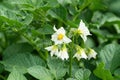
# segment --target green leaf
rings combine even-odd
[[[13,70],[8,77],[8,79],[6,80],[27,80],[24,75],[20,73],[15,69],[13,69]]]
[[[94,29],[91,29],[91,32],[95,34],[96,36],[100,36],[98,37],[97,38],[97,39],[99,43],[100,44],[101,44],[107,41],[109,39],[105,37],[110,34],[107,30]],[[103,35],[104,32],[106,35]],[[95,40],[94,39],[94,41],[95,41]]]
[[[95,43],[93,39],[92,38],[88,38],[85,44],[87,49],[88,46],[88,48],[91,47],[95,47]]]
[[[64,75],[65,77],[65,75],[67,71],[67,70],[63,61],[60,61],[62,60],[51,58],[53,59],[48,60],[48,64],[47,62],[49,68],[50,68],[51,73],[53,73],[53,74],[56,79],[61,79]]]
[[[26,17],[24,19],[23,23],[27,25],[28,25],[32,22],[33,18],[33,15],[31,14],[30,14],[26,15]]]
[[[48,11],[48,15],[52,16],[54,18],[58,19],[60,21],[65,21],[67,18],[67,12],[65,8],[61,6],[60,7],[54,8],[52,8],[52,9]],[[62,13],[64,14],[61,14]]]
[[[93,71],[90,76],[89,80],[101,80],[101,79],[94,75]]]
[[[71,5],[75,6],[79,4],[80,2],[80,0],[71,0]]]
[[[96,23],[98,28],[104,25],[113,25],[113,23],[115,23],[119,24],[120,22],[120,18],[115,15],[115,14],[108,12],[103,14],[103,13],[99,11],[95,11],[97,12],[94,12],[92,19],[93,22]]]
[[[90,70],[86,69],[79,69],[75,74],[76,79],[79,80],[89,80],[89,77],[91,73]]]
[[[82,1],[77,0],[80,2],[77,4],[81,5],[79,6],[81,11],[83,11],[86,7],[90,5],[90,3],[94,3],[93,2],[92,0],[80,0]]]
[[[44,39],[37,38],[34,42],[39,49],[40,47],[41,51],[43,48],[43,51],[45,47],[51,45],[52,43],[52,41],[51,40],[46,38]]]
[[[54,32],[53,27],[50,25],[47,24],[42,27],[38,29],[39,33],[44,35],[47,34],[53,34]]]
[[[104,13],[103,15],[100,11],[96,11],[95,13],[94,11],[92,18],[92,22],[96,23],[98,28],[102,26],[105,22],[106,21],[105,18]]]
[[[112,23],[110,22],[119,23],[120,21],[120,17],[117,17],[115,14],[111,13],[106,13],[105,16],[106,22]]]
[[[9,46],[4,50],[3,55],[3,59],[7,59],[12,56],[16,54],[21,53],[32,52],[33,50],[32,46],[27,43],[21,43],[17,44],[14,44]]]
[[[118,0],[114,0],[116,1],[111,1],[111,3],[109,5],[109,9],[112,11],[117,12],[115,13],[120,14],[119,8],[120,6],[120,1]]]
[[[33,18],[33,15],[29,13],[25,12],[27,13],[20,11],[18,8],[17,10],[14,8],[9,8],[9,6],[12,7],[15,7],[9,4],[7,5],[9,5],[8,7],[5,3],[5,5],[3,4],[1,5],[0,6],[0,19],[4,22],[12,26],[14,25],[15,27],[15,25],[18,26],[26,25],[30,24]]]
[[[105,69],[107,69],[111,71],[112,73],[119,65],[120,67],[120,54],[119,56],[120,52],[120,46],[117,44],[108,44],[110,45],[106,45],[100,52],[100,55],[101,61],[105,63]]]
[[[102,0],[92,0],[92,2],[90,6],[90,9],[93,10],[105,10],[107,6],[106,6]]]
[[[98,77],[103,80],[114,80],[114,79],[110,71],[105,69],[104,68],[104,64],[102,63],[100,63],[94,71],[94,74]]]
[[[59,4],[64,5],[62,6],[69,4],[73,3],[72,2],[71,0],[57,0]]]
[[[42,6],[43,6],[43,0],[11,0],[13,1],[9,0],[8,1],[8,3],[11,3],[12,5],[16,5],[15,4],[20,6],[17,7],[24,9],[26,8],[26,10],[30,10],[34,9],[33,10]],[[28,8],[29,9],[27,9],[27,8]],[[31,8],[32,9],[30,9],[30,8]]]
[[[30,67],[28,70],[28,73],[34,77],[40,80],[53,80],[53,77],[49,70],[44,67],[40,66],[32,66],[34,67]]]
[[[58,5],[59,5],[57,0],[44,0],[47,2],[47,6],[54,8],[55,7]]]
[[[13,1],[9,0],[7,1],[10,2],[12,4],[30,4],[30,1],[28,0],[11,0]]]
[[[20,71],[18,72],[25,73],[27,72],[27,68],[37,65],[45,66],[45,62],[44,64],[43,60],[40,59],[40,57],[33,55],[29,53],[20,53],[22,54],[17,54],[13,55],[7,59],[6,59],[0,62],[5,66],[5,68],[6,70],[11,72],[13,68],[14,67]]]
[[[69,80],[76,80],[78,79],[71,78],[66,79]]]
[[[119,68],[114,71],[114,75],[120,79],[120,68]]]

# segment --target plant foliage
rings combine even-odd
[[[0,80],[120,80],[120,24],[120,0],[63,0],[0,0]],[[66,60],[61,60],[60,57],[56,57],[56,55],[52,57],[48,51],[45,48],[55,43],[51,40],[51,36],[55,31],[54,26],[56,26],[56,29],[64,28],[66,32],[65,35],[70,38],[72,42],[68,44],[62,44],[58,46],[59,49],[67,47],[68,54],[70,58]],[[83,58],[79,60],[75,59],[74,55],[79,48],[75,46],[80,46],[85,49],[86,53],[89,51],[89,48],[93,48],[96,51],[97,55],[91,59],[85,59]],[[76,36],[71,30],[77,29],[81,20],[83,21],[89,30],[91,35],[87,37],[87,41],[85,43],[82,39],[82,37]],[[60,38],[61,40],[61,35]]]

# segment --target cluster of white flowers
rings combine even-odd
[[[89,49],[87,53],[86,53],[85,49],[84,49],[79,46],[77,46],[77,51],[75,55],[72,57],[75,57],[79,60],[82,58],[90,60],[92,58],[96,58],[97,53],[92,49]],[[88,34],[89,35],[91,35],[88,29],[83,21],[81,19],[78,29],[74,29],[74,31],[72,31],[80,35],[84,42],[86,42]]]
[[[89,49],[87,53],[86,53],[85,49],[84,49],[79,46],[77,46],[77,51],[73,57],[76,57],[78,61],[82,58],[90,60],[92,58],[94,58],[95,59],[97,54],[93,49]]]
[[[62,59],[63,60],[67,59],[66,60],[70,57],[69,56],[67,51],[66,44],[67,44],[73,41],[66,36],[66,32],[64,28],[62,27],[58,29],[56,29],[55,25],[53,28],[55,32],[52,36],[52,39],[51,39],[54,43],[54,45],[44,48],[49,51],[50,51],[50,55],[53,56],[53,55],[57,56],[57,57]],[[92,49],[89,49],[88,53],[86,53],[84,49],[79,46],[77,46],[77,51],[73,57],[74,58],[75,57],[79,60],[82,58],[87,59],[88,59],[88,60],[92,58],[96,58],[97,53]],[[87,36],[90,35],[91,35],[88,29],[85,25],[85,24],[81,19],[78,29],[72,29],[75,31],[72,31],[80,35],[84,42],[87,40]],[[63,47],[58,47],[61,46]]]
[[[71,39],[70,39],[65,35],[66,33],[63,27],[62,27],[58,29],[56,29],[55,25],[54,28],[53,28],[55,32],[52,36],[52,39],[51,39],[55,44],[52,46],[46,47],[45,49],[49,51],[50,51],[51,56],[55,55],[56,56],[59,58],[63,59],[62,60],[66,59],[66,61],[69,57],[67,50],[66,45],[67,44],[71,42]],[[61,48],[57,47],[59,46],[63,46]]]

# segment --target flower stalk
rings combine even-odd
[[[72,72],[72,53],[70,51],[69,60],[69,64],[70,62],[69,67],[69,75],[71,78]]]
[[[72,44],[71,48],[72,48],[69,55],[69,64],[70,62],[69,67],[69,75],[71,78],[72,74],[72,58],[73,60],[72,54],[73,50],[72,50],[74,47],[74,42],[75,38],[74,40],[75,36],[73,36],[72,38],[72,42],[71,46]]]

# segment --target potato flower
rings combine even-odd
[[[56,55],[57,57],[58,53],[58,46],[57,45],[53,45],[45,48],[45,49],[51,52],[50,53],[51,56]]]
[[[73,58],[76,57],[78,61],[82,58],[87,59],[87,56],[84,49],[79,46],[77,46],[77,51],[73,57]]]
[[[66,43],[70,43],[71,41],[72,40],[68,38],[65,34],[66,33],[63,27],[62,27],[58,29],[56,29],[55,25],[54,27],[54,31],[57,31],[52,35],[52,39],[51,40],[55,42],[55,45],[60,44]]]
[[[93,49],[89,49],[89,52],[87,53],[88,59],[89,61],[92,57],[93,58],[95,59],[97,54]]]
[[[69,57],[66,46],[64,45],[58,54],[58,57],[62,59],[62,60],[66,59],[66,61]]]
[[[81,19],[79,26],[77,30],[77,33],[80,35],[84,42],[87,40],[87,36],[90,35],[91,35],[88,29],[85,25],[85,24]]]

